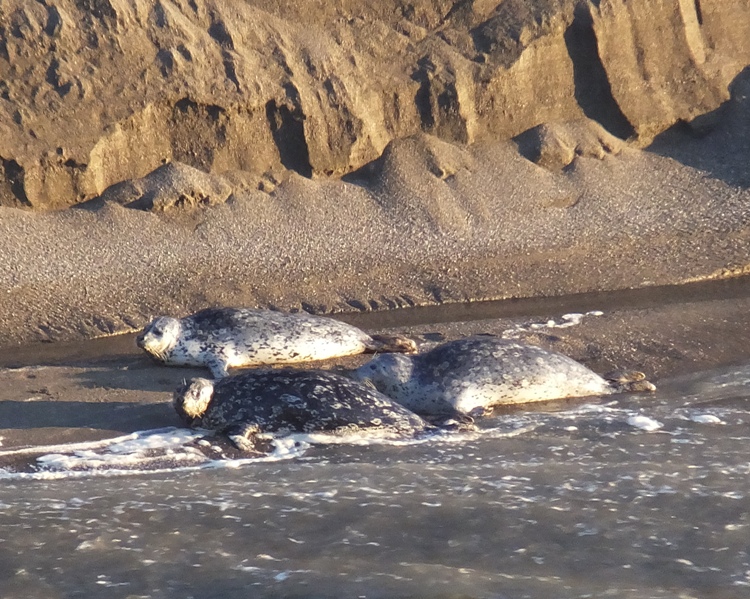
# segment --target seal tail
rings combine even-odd
[[[371,335],[370,342],[366,344],[365,353],[384,353],[388,352],[399,353],[417,353],[417,346],[415,341],[407,337],[399,335]]]

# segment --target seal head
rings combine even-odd
[[[168,361],[172,351],[179,342],[182,328],[181,323],[178,319],[162,316],[152,321],[136,338],[137,345],[159,361],[163,363]]]
[[[173,399],[173,406],[183,421],[191,423],[202,418],[209,406],[214,390],[212,381],[204,378],[194,378],[189,383],[185,383],[175,391]]]

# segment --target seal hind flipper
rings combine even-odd
[[[448,415],[444,414],[439,417],[424,417],[429,423],[443,430],[464,432],[469,431],[474,431],[477,429],[474,416],[455,410],[452,414]]]
[[[602,377],[607,380],[614,383],[624,383],[642,381],[646,379],[645,373],[639,371],[619,370],[613,370],[603,374]]]
[[[379,353],[383,352],[404,353],[416,353],[418,348],[414,340],[405,336],[399,335],[376,335],[370,335],[370,342],[365,343],[366,349],[366,353]]]
[[[656,390],[655,385],[646,379],[645,373],[638,371],[632,371],[614,370],[606,373],[602,375],[605,380],[607,380],[613,389],[618,392],[652,392]]]
[[[232,425],[226,428],[224,433],[236,447],[238,449],[245,452],[250,452],[255,451],[255,438],[261,431],[260,427],[257,423],[247,422]]]
[[[472,420],[477,419],[485,418],[491,416],[495,410],[490,406],[478,406],[471,410],[468,415]]]
[[[471,430],[475,428],[475,419],[488,415],[477,408],[470,413],[466,413],[457,409],[449,403],[444,401],[434,405],[431,411],[423,413],[422,417],[426,419],[429,423],[440,428],[452,430]]]
[[[656,386],[648,380],[642,380],[640,381],[634,381],[625,383],[621,383],[619,388],[624,392],[631,392],[635,393],[640,392],[652,392],[656,391]]]

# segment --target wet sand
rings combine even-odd
[[[622,293],[592,294],[526,301],[466,304],[340,315],[344,319],[373,332],[397,331],[413,336],[422,346],[475,333],[505,334],[568,354],[600,373],[617,367],[644,371],[656,384],[670,377],[750,360],[750,277],[726,281]],[[180,425],[169,403],[173,389],[185,378],[206,375],[201,369],[163,367],[155,363],[135,346],[133,334],[76,343],[31,345],[0,353],[0,440],[3,449],[102,439],[136,431]],[[308,366],[356,366],[369,358],[365,355]],[[602,315],[585,314],[578,325],[566,326],[565,314],[597,311]],[[527,409],[544,409],[537,405]]]

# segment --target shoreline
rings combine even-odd
[[[416,339],[421,347],[467,335],[485,333],[510,336],[566,354],[600,373],[617,368],[641,370],[660,387],[660,382],[692,373],[750,361],[750,278],[736,282],[730,297],[716,297],[722,285],[695,287],[703,291],[691,296],[689,287],[681,300],[674,296],[667,302],[643,296],[640,306],[599,305],[602,315],[584,315],[575,325],[561,318],[568,310],[548,311],[545,315],[492,317],[476,312],[476,319],[447,322],[417,323],[396,327],[361,327],[382,332],[397,330]],[[166,367],[155,364],[132,343],[132,336],[118,336],[74,344],[46,344],[48,365],[29,364],[19,368],[0,368],[0,451],[30,446],[97,440],[143,430],[180,425],[170,405],[172,391],[186,378],[206,375],[201,369]],[[357,366],[370,358],[364,355],[318,363],[305,364],[301,367]],[[543,404],[531,404],[521,409],[544,410]],[[456,309],[471,311],[471,303]],[[632,303],[632,297],[624,297],[622,304]],[[19,350],[16,360],[24,360]],[[370,319],[380,314],[367,313]],[[73,352],[76,347],[88,351]]]

